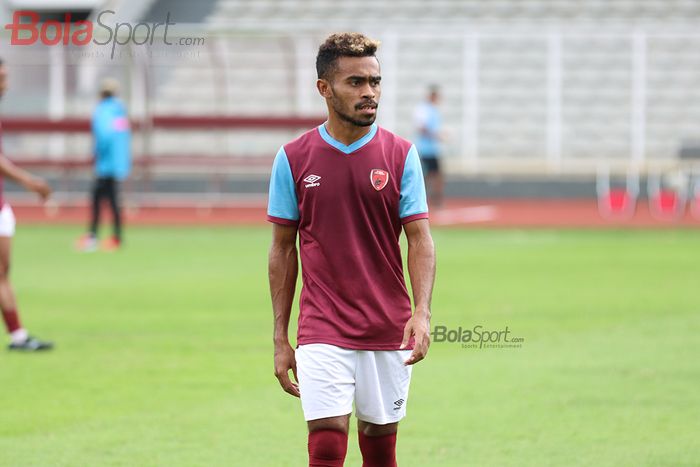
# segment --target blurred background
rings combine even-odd
[[[700,3],[693,0],[588,0],[576,1],[520,0],[357,1],[337,3],[321,0],[205,0],[196,2],[157,0],[14,0],[3,2],[0,23],[11,23],[14,11],[37,11],[42,21],[89,20],[95,22],[95,39],[105,43],[120,23],[118,44],[8,46],[10,30],[3,30],[0,51],[10,71],[10,88],[1,104],[4,152],[17,163],[40,171],[50,178],[58,192],[48,210],[32,210],[26,215],[33,219],[61,213],[65,220],[84,203],[90,177],[91,139],[88,124],[102,77],[118,78],[134,129],[133,150],[135,169],[124,190],[128,216],[135,217],[141,207],[198,207],[200,219],[226,208],[231,219],[247,215],[240,209],[264,206],[270,163],[279,146],[324,119],[325,107],[315,88],[314,58],[319,44],[330,32],[356,29],[380,40],[383,90],[378,123],[406,138],[416,139],[414,112],[432,84],[440,87],[442,170],[446,177],[446,211],[433,217],[436,223],[523,224],[609,223],[643,225],[698,222],[700,135],[700,35],[697,31]],[[30,209],[35,203],[28,194],[16,194],[14,205]],[[164,44],[162,25],[152,33],[154,23],[170,22]]]

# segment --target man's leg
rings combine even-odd
[[[444,196],[444,180],[442,171],[440,167],[440,161],[436,159],[436,166],[435,170],[433,174],[433,203],[436,208],[440,208],[443,206]]]
[[[11,248],[11,236],[4,236],[0,235],[0,308],[5,325],[11,339],[10,350],[27,351],[36,351],[49,350],[53,347],[53,343],[49,342],[43,342],[35,338],[29,336],[26,330],[22,327],[17,310],[15,295],[9,279]],[[13,220],[14,225],[14,216],[12,216]]]
[[[422,171],[423,174],[426,192],[426,196],[429,203],[432,201],[432,194],[431,196],[432,185],[430,175],[430,163],[428,159],[422,157],[420,158]]]
[[[363,421],[358,419],[358,435],[360,448],[363,459],[363,467],[396,467],[396,443],[398,426],[398,422],[390,423],[383,425],[379,425]]]
[[[307,423],[309,432],[308,441],[309,467],[342,467],[346,456],[347,448],[350,414],[344,416],[332,417],[308,421]]]
[[[422,158],[421,162],[425,185],[426,191],[427,200],[429,204],[429,207],[433,207],[434,203],[434,195],[433,195],[435,187],[434,178],[434,160],[431,158]]]
[[[308,440],[309,467],[343,467],[347,449],[349,418],[351,412],[355,386],[354,376],[357,351],[324,344],[299,345],[295,353],[300,394],[302,407],[309,431]]]
[[[363,460],[363,467],[397,467],[396,448],[398,424],[405,415],[412,370],[412,366],[407,366],[403,363],[411,355],[411,350],[400,350],[396,351],[359,351],[356,375],[356,392],[355,403],[358,422],[358,438]]]
[[[113,217],[113,238],[119,243],[121,243],[121,213],[119,205],[118,192],[118,183],[115,178],[111,177],[106,180],[106,195],[109,200]]]
[[[428,201],[431,208],[435,205],[434,195],[435,189],[435,177],[434,172],[428,171],[426,175],[425,174],[426,192]]]
[[[12,342],[21,342],[27,339],[28,336],[26,330],[22,327],[17,310],[15,296],[9,280],[11,237],[7,236],[0,236],[0,307],[6,328],[11,338]]]
[[[96,178],[93,185],[91,195],[91,215],[88,232],[77,239],[75,246],[77,250],[87,252],[94,252],[97,248],[97,232],[99,227],[101,206],[101,200],[103,196],[104,187],[102,178]]]
[[[429,206],[432,208],[441,208],[442,206],[444,194],[444,183],[442,173],[440,169],[440,162],[438,158],[425,158],[422,165],[426,187],[426,193],[428,198]]]
[[[92,194],[92,210],[91,223],[89,233],[94,238],[96,237],[100,219],[101,201],[103,195],[104,187],[104,178],[97,178],[95,181]]]

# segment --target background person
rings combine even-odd
[[[429,89],[428,97],[416,109],[414,118],[417,135],[415,144],[420,156],[425,177],[428,200],[430,205],[438,208],[442,206],[444,195],[444,183],[440,165],[441,147],[440,143],[442,126],[442,119],[438,107],[440,99],[439,87],[432,85]]]
[[[108,201],[112,212],[113,220],[113,235],[102,243],[102,248],[108,251],[118,249],[122,244],[122,221],[119,197],[119,184],[130,174],[131,162],[131,135],[128,117],[125,106],[117,97],[119,85],[116,80],[109,78],[101,82],[100,93],[101,100],[93,113],[92,122],[92,131],[94,139],[95,172],[96,178],[92,193],[92,201],[91,220],[88,233],[79,239],[78,248],[83,251],[94,251],[97,247],[97,235],[100,219],[101,206],[103,199]]]

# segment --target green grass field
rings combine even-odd
[[[433,302],[433,325],[504,328],[526,339],[521,349],[465,349],[457,344],[434,343],[427,359],[415,368],[407,415],[399,432],[400,466],[700,466],[700,231],[488,231],[436,230],[439,274]],[[56,340],[57,350],[43,355],[0,352],[0,466],[305,466],[306,435],[299,402],[281,391],[272,373],[271,318],[266,275],[268,228],[131,228],[126,249],[118,253],[77,254],[71,249],[76,227],[20,227],[15,241],[13,277],[25,323],[38,336]],[[356,434],[351,433],[347,466],[361,465]]]

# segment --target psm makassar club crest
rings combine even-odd
[[[378,191],[382,190],[388,183],[389,179],[389,174],[386,170],[378,169],[372,169],[370,175],[371,182],[374,189]]]

